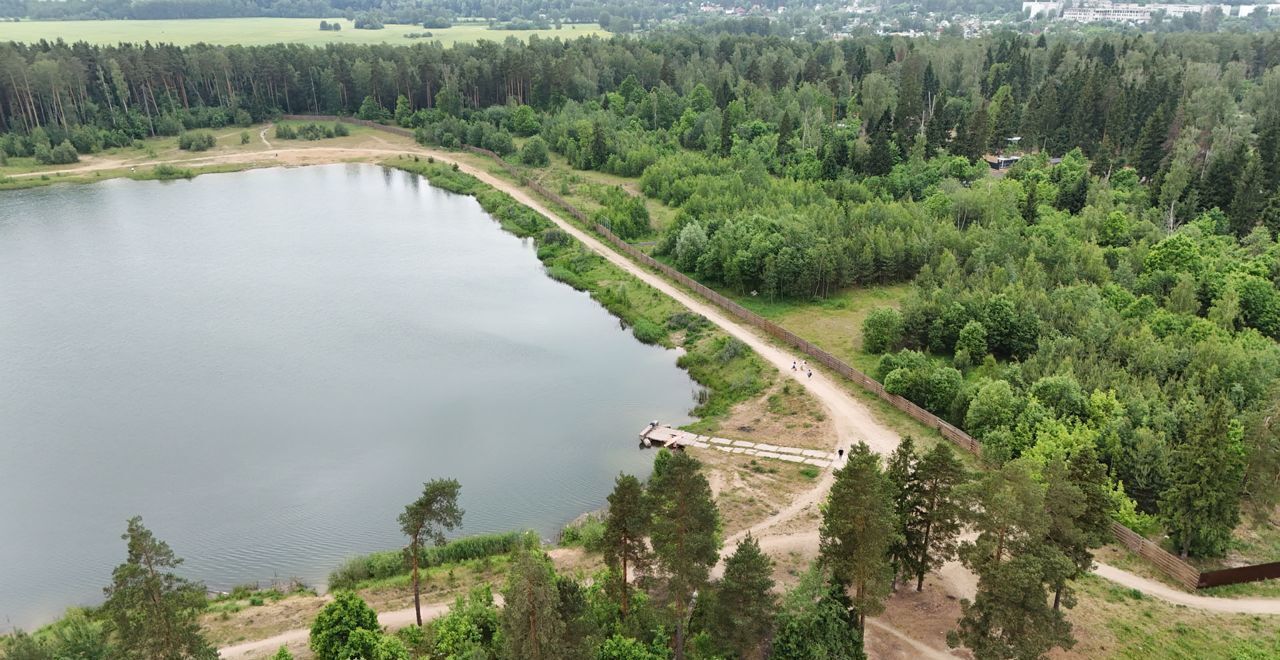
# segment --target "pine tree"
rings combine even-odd
[[[1057,645],[1067,649],[1074,644],[1069,624],[1061,613],[1049,606],[1046,584],[1071,571],[1071,560],[1046,541],[1050,527],[1045,488],[1037,482],[1025,460],[1014,460],[962,489],[964,497],[974,504],[967,517],[978,535],[975,540],[961,544],[960,557],[980,578],[974,601],[963,599],[957,629],[948,634],[948,645],[968,647],[979,658],[1039,658]]]
[[[726,559],[724,577],[715,589],[714,608],[708,627],[712,638],[720,648],[730,651],[729,657],[753,658],[762,656],[762,646],[770,636],[776,608],[776,599],[772,592],[774,582],[772,578],[773,562],[768,556],[762,553],[756,540],[749,533],[738,545],[734,553]]]
[[[1063,602],[1067,587],[1066,579],[1077,579],[1092,569],[1093,557],[1091,550],[1104,544],[1109,537],[1113,501],[1110,495],[1110,485],[1105,466],[1100,463],[1092,446],[1084,444],[1066,461],[1051,461],[1046,468],[1046,506],[1051,520],[1047,540],[1072,561],[1071,572],[1055,582],[1053,607],[1056,611]]]
[[[889,483],[880,467],[878,458],[864,442],[851,448],[846,465],[835,473],[835,480],[824,509],[820,533],[820,561],[840,583],[853,590],[853,602],[858,611],[859,631],[864,630],[865,616],[879,614],[891,589],[892,570],[888,551],[897,539],[897,527]]]
[[[925,573],[940,567],[956,555],[956,540],[962,528],[962,516],[964,512],[964,503],[957,490],[967,481],[968,475],[962,463],[948,444],[940,442],[920,459],[917,465],[915,480],[920,504],[908,526],[911,535],[920,539],[914,547],[919,552],[911,559],[910,566],[917,578],[917,591],[922,591]]]
[[[1230,404],[1220,397],[1207,405],[1200,403],[1193,407],[1186,422],[1192,428],[1183,439],[1174,446],[1170,457],[1169,484],[1160,501],[1160,512],[1174,546],[1183,555],[1211,556],[1223,553],[1239,518],[1239,506],[1245,466],[1242,426],[1232,417]]]
[[[789,111],[785,111],[780,122],[776,150],[776,154],[779,160],[784,160],[791,152],[791,142],[794,130],[793,121]]]
[[[655,462],[655,469],[645,495],[652,513],[650,540],[657,563],[665,579],[666,590],[672,601],[676,620],[674,646],[676,660],[683,660],[686,625],[694,593],[706,586],[711,568],[718,560],[720,520],[706,479],[697,460],[682,452],[674,452]]]
[[[206,605],[204,585],[181,578],[173,572],[182,562],[164,541],[158,540],[142,523],[141,516],[128,520],[126,533],[120,537],[127,542],[127,560],[113,571],[113,583],[104,589],[106,600],[103,606],[103,613],[114,633],[120,654],[126,658],[172,658],[217,659],[217,651],[203,639],[197,617]]]
[[[1150,116],[1143,126],[1139,134],[1137,143],[1134,147],[1135,161],[1135,167],[1141,177],[1149,179],[1156,174],[1165,155],[1164,146],[1168,136],[1169,126],[1168,110],[1162,103]]]
[[[719,140],[719,154],[725,158],[730,154],[733,143],[733,129],[732,118],[730,109],[727,105],[722,111],[721,116],[721,122]]]
[[[866,174],[873,176],[885,176],[891,172],[894,164],[893,154],[890,144],[889,134],[887,129],[878,129],[872,133],[870,149],[865,170]]]
[[[644,571],[648,564],[650,555],[646,540],[650,524],[650,517],[640,481],[631,475],[619,475],[615,482],[615,488],[608,498],[609,505],[603,540],[605,564],[616,574],[619,603],[623,620],[629,613],[629,573]]]
[[[402,531],[410,540],[405,554],[410,565],[417,625],[422,626],[420,599],[420,581],[419,568],[421,547],[428,540],[438,547],[446,542],[445,532],[460,527],[464,512],[457,503],[461,485],[454,479],[437,479],[424,483],[421,497],[408,505],[398,519]]]
[[[1230,205],[1229,214],[1233,231],[1238,236],[1245,236],[1255,226],[1266,203],[1266,192],[1263,186],[1263,175],[1261,161],[1254,155],[1250,154],[1246,160],[1235,195]]]
[[[608,159],[608,151],[605,134],[605,128],[598,122],[593,125],[590,149],[590,165],[589,169],[594,169],[598,170],[606,164]]]
[[[1023,183],[1026,195],[1022,208],[1022,216],[1025,222],[1033,225],[1038,217],[1038,208],[1039,204],[1038,191],[1038,182],[1035,177],[1028,177]]]
[[[1246,158],[1243,143],[1239,148],[1217,155],[1206,168],[1199,183],[1200,199],[1203,208],[1208,209],[1217,208],[1225,212],[1231,209],[1232,203],[1236,196]]]
[[[550,560],[537,546],[520,548],[514,554],[503,592],[505,602],[501,614],[502,638],[506,657],[512,660],[551,660],[563,657],[565,648],[565,624],[559,613],[559,594],[556,584],[556,576]]]
[[[985,105],[980,105],[968,115],[960,132],[956,149],[957,155],[962,155],[972,160],[976,160],[982,157],[987,140],[988,126],[987,109]]]
[[[899,576],[912,572],[912,561],[919,553],[919,545],[922,540],[916,533],[917,528],[910,523],[917,516],[922,505],[917,478],[918,456],[915,450],[914,439],[906,434],[889,458],[885,470],[885,475],[891,489],[891,499],[893,503],[898,536],[889,550],[893,574],[892,586],[895,590]]]

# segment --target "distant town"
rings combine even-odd
[[[1065,1],[1031,1],[1022,3],[1022,12],[1030,18],[1068,21],[1082,23],[1112,22],[1119,23],[1147,23],[1158,17],[1181,18],[1188,15],[1251,18],[1259,11],[1263,17],[1280,13],[1280,4],[1236,5],[1219,4],[1117,3],[1106,0],[1085,1],[1078,5]]]

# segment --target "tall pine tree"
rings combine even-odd
[[[918,461],[914,480],[919,504],[908,522],[908,535],[919,541],[911,546],[916,552],[907,561],[917,580],[916,590],[922,591],[925,573],[940,567],[955,556],[957,545],[956,541],[963,524],[964,503],[957,489],[967,481],[968,473],[948,443],[939,442]]]
[[[653,515],[650,538],[657,564],[665,580],[666,591],[672,603],[675,617],[675,637],[673,641],[676,659],[682,660],[685,652],[685,635],[694,593],[706,586],[711,568],[718,560],[720,519],[706,479],[697,460],[683,452],[673,452],[655,460],[655,471],[648,487],[646,497]]]
[[[864,629],[866,616],[880,614],[891,589],[892,575],[889,551],[898,538],[896,518],[892,501],[892,489],[880,467],[879,459],[864,442],[851,448],[846,465],[835,473],[835,480],[824,509],[820,532],[820,560],[838,582],[852,590],[853,603],[857,610],[860,631]]]
[[[117,649],[123,658],[169,658],[216,659],[218,655],[215,649],[206,642],[201,633],[198,617],[206,604],[204,585],[181,578],[173,572],[182,562],[164,541],[159,540],[144,526],[139,516],[128,520],[126,533],[120,537],[127,542],[127,560],[113,571],[113,583],[104,589],[106,599],[102,610],[117,642]]]
[[[646,539],[651,521],[640,481],[633,476],[622,474],[615,480],[615,488],[608,498],[609,505],[603,538],[603,551],[605,563],[616,576],[616,586],[622,617],[626,618],[629,613],[630,595],[629,577],[631,572],[642,572],[648,565],[650,554]]]

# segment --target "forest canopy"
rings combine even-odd
[[[605,196],[597,218],[628,238],[653,240],[656,255],[712,286],[740,295],[807,301],[854,286],[914,283],[899,312],[878,314],[872,347],[887,353],[877,375],[888,387],[969,431],[994,461],[1069,456],[1088,444],[1106,466],[1119,498],[1134,500],[1125,523],[1143,527],[1158,515],[1178,551],[1219,555],[1245,501],[1264,511],[1275,504],[1277,441],[1264,413],[1276,406],[1280,330],[1280,36],[1192,34],[1040,38],[1004,34],[978,40],[863,37],[833,42],[685,31],[639,38],[482,42],[467,45],[331,46],[0,45],[0,148],[12,157],[92,152],[138,139],[266,119],[279,113],[352,114],[408,126],[425,145],[482,147],[540,167],[552,151],[573,167],[638,178],[642,193],[674,209],[674,219],[657,233],[643,205],[622,192]],[[985,159],[1006,151],[1024,156],[1010,169],[993,173]],[[1211,492],[1222,499],[1209,508],[1192,506],[1191,492]],[[514,140],[536,137],[539,143],[523,154]]]

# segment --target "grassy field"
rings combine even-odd
[[[425,30],[419,25],[387,25],[383,30],[357,30],[346,19],[327,19],[342,24],[342,31],[319,31],[320,19],[266,18],[226,18],[181,20],[33,21],[0,24],[0,40],[27,42],[62,39],[68,42],[85,41],[97,44],[150,41],[187,45],[197,43],[258,45],[284,42],[317,45],[332,43],[367,44],[373,43],[410,44],[437,40],[447,45],[484,39],[500,42],[511,36],[523,40],[534,34],[544,37],[576,38],[582,36],[608,34],[596,24],[564,25],[560,30],[492,30],[482,23],[456,25],[452,28]],[[408,39],[405,33],[430,31],[433,36],[428,39]]]

